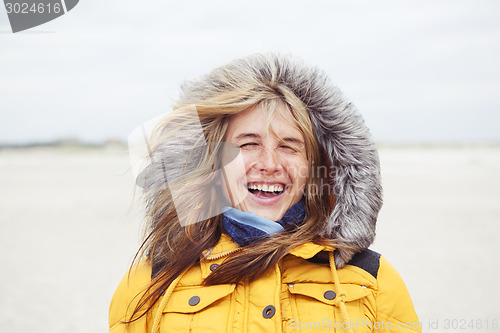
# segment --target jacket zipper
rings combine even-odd
[[[243,249],[241,248],[233,248],[235,249],[231,249],[218,254],[210,255],[210,254],[205,257],[204,259],[207,260],[217,260],[229,255],[230,254],[241,251]]]

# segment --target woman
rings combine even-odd
[[[110,309],[110,332],[215,332],[374,331],[417,332],[421,329],[409,295],[401,278],[391,265],[379,254],[367,249],[374,239],[377,215],[382,204],[378,155],[360,115],[321,71],[286,57],[258,54],[234,61],[183,87],[183,94],[173,112],[162,121],[154,133],[149,164],[137,181],[144,189],[149,224],[148,235],[140,252],[142,259],[125,275],[113,297]]]

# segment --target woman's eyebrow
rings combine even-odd
[[[304,145],[304,141],[298,138],[294,137],[286,137],[282,139],[283,141],[293,143]]]
[[[260,139],[261,137],[259,134],[255,133],[241,133],[234,138],[237,139],[242,139],[249,138]],[[286,137],[281,139],[283,140],[281,141],[287,142],[293,144],[304,145],[304,141],[298,138],[294,137]]]
[[[257,139],[261,138],[261,136],[255,133],[242,133],[237,136],[236,135],[236,139],[252,138],[256,138]]]

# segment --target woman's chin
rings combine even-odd
[[[256,215],[260,217],[268,219],[272,221],[278,221],[283,217],[285,212],[277,211],[272,211],[255,209],[251,211]]]
[[[260,204],[261,201],[258,202],[251,199],[253,198],[247,198],[247,202],[246,209],[251,212],[252,212],[256,215],[273,221],[277,221],[281,219],[289,208],[289,205],[284,202],[284,200],[279,200],[271,204],[270,204],[266,200],[265,204]]]

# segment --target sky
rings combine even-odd
[[[74,138],[96,143],[113,138],[125,140],[132,131],[146,121],[170,110],[182,83],[194,79],[235,58],[258,52],[277,52],[301,58],[305,63],[322,68],[362,113],[375,141],[387,143],[500,143],[500,2],[496,0],[416,0],[240,1],[176,1],[81,0],[75,8],[57,19],[26,31],[12,34],[4,6],[0,8],[0,144],[22,144]]]

